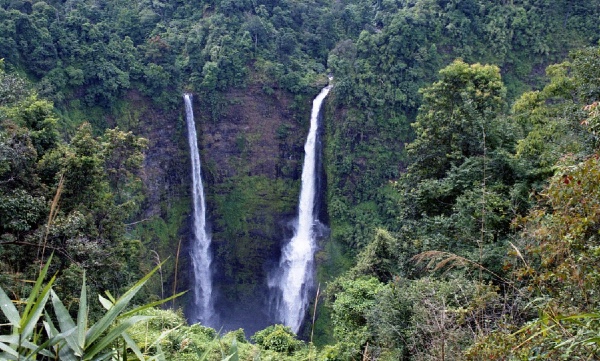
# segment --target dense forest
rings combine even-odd
[[[263,0],[94,0],[72,1],[0,0],[0,360],[133,360],[579,360],[600,358],[600,240],[600,1],[538,0],[341,0],[337,1]],[[320,219],[327,225],[316,255],[317,277],[312,304],[298,335],[268,318],[267,275],[278,259],[298,202],[304,142],[309,125],[310,103],[331,75],[333,88],[323,107]],[[222,329],[187,323],[193,278],[190,271],[191,182],[182,93],[193,93],[212,239],[216,310],[222,317]]]

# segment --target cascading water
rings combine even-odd
[[[316,249],[316,238],[315,227],[318,223],[315,214],[315,203],[317,171],[316,167],[317,153],[317,134],[320,109],[323,101],[331,89],[331,84],[323,89],[313,102],[310,129],[305,145],[305,155],[302,173],[302,180],[298,211],[298,217],[294,225],[294,233],[292,239],[284,246],[279,266],[269,279],[269,286],[273,288],[277,287],[279,291],[275,305],[278,321],[283,323],[297,333],[302,323],[309,303],[308,294],[310,289],[314,287],[314,256]]]
[[[191,94],[184,94],[187,127],[192,167],[193,189],[193,238],[191,244],[191,259],[193,264],[194,278],[195,283],[193,287],[194,307],[190,314],[190,318],[192,322],[200,322],[206,325],[210,325],[210,322],[214,315],[213,305],[211,296],[212,292],[212,283],[210,270],[211,258],[209,251],[211,239],[206,230],[206,206],[204,196],[204,191],[201,176],[201,165],[197,141],[197,136],[193,111]]]

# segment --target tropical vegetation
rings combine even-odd
[[[0,0],[0,338],[0,359],[139,360],[583,360],[599,358],[600,306],[600,92],[599,1],[489,0],[272,1],[266,0],[40,1]],[[320,219],[330,227],[317,252],[319,292],[298,336],[283,325],[271,325],[248,336],[243,329],[222,331],[184,321],[190,281],[187,247],[190,194],[180,93],[194,92],[202,141],[203,175],[207,184],[220,310],[248,314],[260,307],[267,269],[275,263],[297,202],[302,153],[302,130],[307,128],[311,100],[330,76],[334,85],[324,108],[323,159]]]

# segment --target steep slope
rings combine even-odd
[[[244,89],[234,89],[225,94],[226,102],[217,121],[212,121],[205,115],[202,125],[202,151],[206,166],[209,216],[212,220],[212,234],[215,254],[214,269],[215,288],[218,295],[217,307],[225,327],[243,327],[250,332],[266,327],[272,319],[268,313],[266,281],[268,268],[278,261],[281,245],[289,231],[288,222],[293,219],[298,193],[303,139],[308,120],[303,111],[293,111],[302,107],[294,106],[293,98],[279,90],[267,94],[258,86],[250,86]]]

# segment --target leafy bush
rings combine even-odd
[[[266,350],[272,350],[278,352],[290,354],[299,349],[303,343],[295,338],[296,336],[289,327],[278,324],[267,327],[263,330],[259,331],[252,336],[252,340],[262,348]]]

